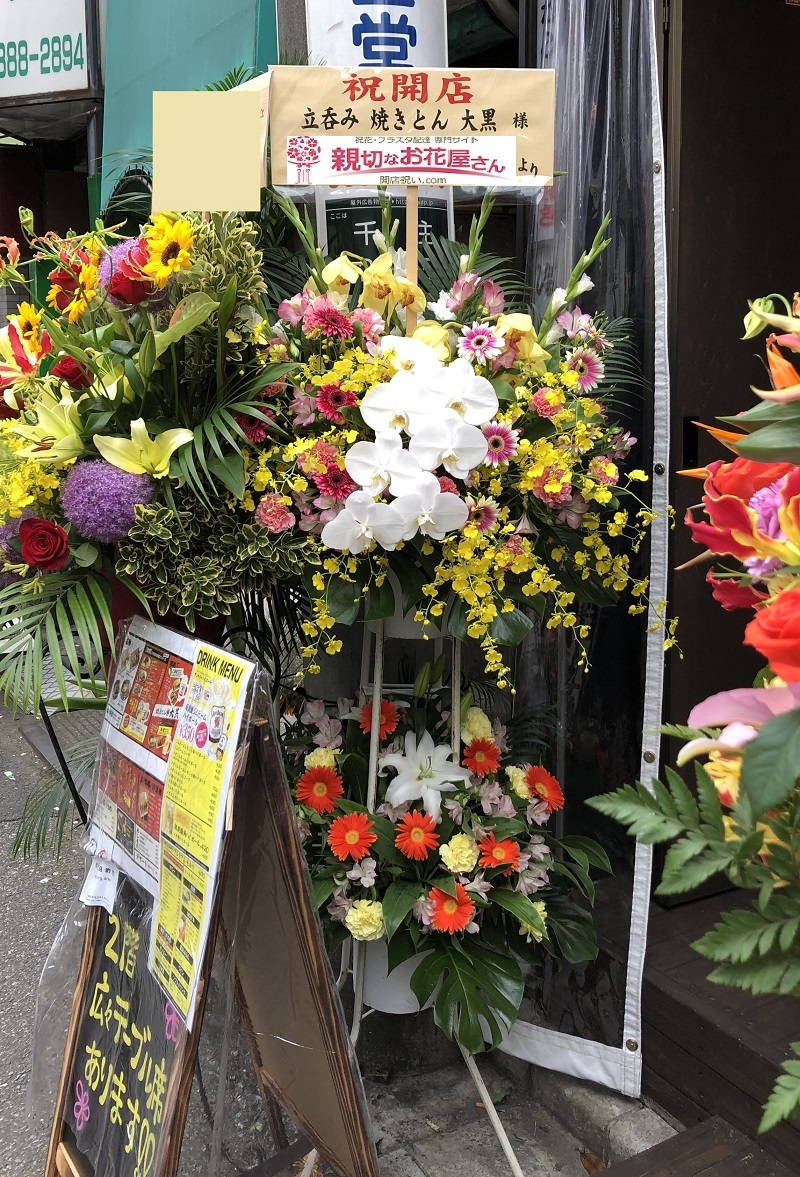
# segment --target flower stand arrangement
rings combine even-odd
[[[759,994],[800,995],[800,612],[800,294],[790,302],[780,294],[754,300],[744,321],[746,340],[772,327],[765,346],[770,387],[753,389],[760,400],[755,406],[722,420],[723,428],[704,426],[735,456],[686,473],[703,481],[702,507],[685,516],[694,541],[705,550],[698,560],[711,564],[706,578],[715,599],[725,610],[749,610],[743,641],[763,656],[766,664],[752,686],[733,687],[699,703],[688,715],[687,726],[667,725],[664,733],[687,741],[677,758],[678,768],[694,762],[696,793],[671,769],[652,795],[639,783],[588,803],[622,822],[637,838],[650,843],[669,842],[659,893],[676,894],[693,888],[720,871],[736,886],[755,892],[751,908],[732,911],[692,946],[715,966],[708,980]],[[800,1116],[800,1058],[787,1059],[764,1110],[760,1131],[766,1131],[785,1119]],[[793,1055],[800,1056],[800,1043],[792,1044]]]
[[[21,709],[39,706],[45,656],[55,665],[61,705],[104,703],[103,655],[114,647],[110,586],[117,580],[153,615],[178,618],[191,630],[205,619],[228,618],[229,639],[270,668],[299,824],[330,950],[355,948],[356,1036],[366,984],[364,948],[380,943],[389,973],[405,968],[410,1008],[432,1005],[435,1023],[459,1045],[480,1084],[472,1056],[501,1040],[518,1015],[525,974],[547,953],[577,961],[597,953],[589,913],[594,871],[610,869],[606,855],[590,838],[555,838],[545,826],[565,801],[533,717],[515,713],[514,652],[536,625],[571,631],[587,665],[589,628],[580,604],[611,605],[629,591],[631,613],[644,613],[646,587],[630,566],[653,514],[636,493],[646,474],[623,465],[635,441],[613,418],[612,398],[631,378],[628,324],[584,312],[576,301],[591,292],[590,268],[609,243],[607,219],[561,290],[529,292],[508,264],[481,249],[492,200],[486,199],[465,247],[441,240],[423,248],[418,267],[393,245],[397,226],[386,201],[377,259],[323,256],[293,204],[273,192],[269,200],[299,235],[303,256],[263,249],[258,226],[240,216],[154,214],[136,238],[120,240],[108,230],[80,237],[37,236],[28,213],[22,218],[34,256],[52,265],[45,304],[23,303],[0,334],[0,555],[0,688]],[[375,643],[365,647],[358,695],[333,701],[315,697],[313,683],[362,620]],[[408,681],[383,685],[386,633],[427,652]],[[6,238],[0,246],[0,282],[25,281],[17,244]],[[482,667],[465,687],[461,653],[475,647]],[[531,309],[534,293],[546,308],[537,320]]]

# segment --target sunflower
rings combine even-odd
[[[490,739],[478,738],[472,740],[466,748],[462,762],[464,766],[477,776],[482,778],[491,773],[497,772],[500,764],[500,750]]]
[[[343,862],[349,858],[357,861],[367,855],[372,844],[377,840],[377,836],[373,831],[373,822],[369,820],[366,814],[356,812],[336,818],[332,823],[328,833],[327,842],[334,855]]]
[[[439,835],[435,832],[436,824],[431,816],[417,811],[411,811],[403,816],[398,823],[395,839],[395,845],[405,857],[421,861],[426,859],[430,850],[437,848],[439,841]]]
[[[380,716],[379,739],[384,740],[394,733],[398,725],[399,719],[399,713],[395,704],[391,700],[382,699],[380,705]],[[369,735],[371,731],[372,717],[372,702],[370,701],[363,706],[359,712],[360,728],[363,733]]]
[[[343,795],[342,779],[330,766],[318,765],[310,768],[298,779],[296,787],[297,800],[320,814],[332,812],[335,807],[336,800]]]
[[[524,772],[524,780],[532,799],[539,798],[546,803],[548,814],[561,809],[564,804],[564,795],[557,779],[540,765],[527,766]]]
[[[74,324],[80,317],[93,299],[97,297],[97,288],[98,272],[97,267],[92,264],[82,264],[80,270],[77,287],[71,299],[62,310],[66,315],[69,323]]]
[[[193,242],[193,233],[191,223],[183,218],[173,222],[159,213],[153,223],[145,231],[150,257],[143,268],[143,272],[150,277],[158,288],[165,287],[170,278],[181,270],[192,266],[190,252]]]
[[[503,875],[509,875],[519,866],[520,854],[520,846],[511,839],[497,841],[492,833],[480,842],[480,865],[486,869],[508,866]]]
[[[429,894],[431,924],[435,930],[446,933],[462,932],[471,922],[476,910],[474,902],[470,898],[463,885],[455,883],[456,897],[434,887]]]

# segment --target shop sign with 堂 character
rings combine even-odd
[[[325,67],[276,67],[273,71],[271,127],[273,181],[280,185],[404,184],[409,186],[456,185],[491,187],[543,186],[551,182],[554,171],[555,80],[553,70],[513,70],[337,69]]]

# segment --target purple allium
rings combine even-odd
[[[111,543],[125,539],[135,523],[135,505],[149,505],[154,495],[154,484],[148,475],[128,473],[99,458],[80,461],[72,468],[63,485],[61,497],[61,507],[65,516],[85,539],[106,543]]]
[[[19,516],[9,519],[0,529],[0,589],[19,581],[20,577],[16,573],[2,571],[2,564],[6,561],[16,564],[21,563],[21,555],[10,545],[9,540],[18,537],[20,525],[25,519],[34,517],[35,513],[26,507]]]

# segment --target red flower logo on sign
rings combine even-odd
[[[310,183],[310,166],[318,162],[320,155],[320,145],[318,139],[312,136],[296,136],[288,138],[287,159],[297,167],[297,184],[306,184]]]

